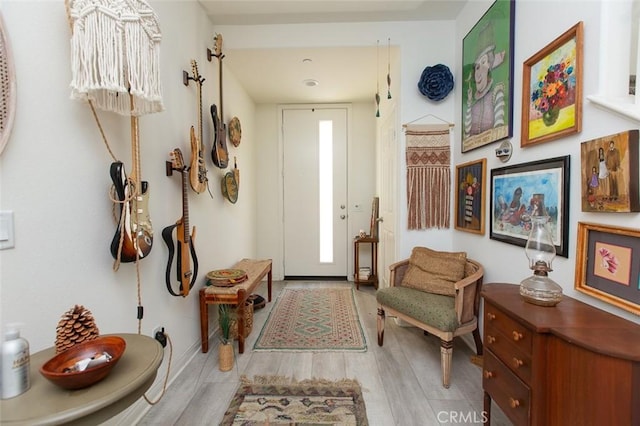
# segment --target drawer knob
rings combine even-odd
[[[513,340],[517,342],[523,338],[523,334],[519,332],[515,331],[512,332]]]
[[[488,314],[487,312],[487,318],[490,320],[494,320],[496,317],[494,313],[489,312]]]
[[[494,336],[490,335],[489,336],[488,334],[487,339],[488,344],[492,344],[495,343],[496,339]]]
[[[493,372],[486,370],[484,370],[484,377],[487,379],[493,378],[494,377]]]
[[[522,366],[523,365],[523,361],[522,360],[515,357],[513,359],[513,364],[515,368],[518,368]]]
[[[515,399],[511,397],[509,399],[511,408],[516,408],[520,406],[520,401],[517,399]]]

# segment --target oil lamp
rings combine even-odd
[[[523,280],[520,284],[520,293],[526,302],[542,306],[554,306],[561,301],[562,295],[562,290],[561,286],[548,277],[548,272],[552,271],[551,264],[556,255],[556,252],[552,237],[547,225],[549,218],[545,211],[543,215],[534,215],[530,216],[531,222],[531,230],[525,248],[525,253],[529,261],[529,266],[533,271],[533,275]]]

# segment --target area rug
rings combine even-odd
[[[356,307],[353,289],[347,288],[316,288],[312,289],[284,289],[277,300],[254,346],[254,351],[366,351],[366,342]]]
[[[272,425],[276,424],[299,425],[352,425],[364,426],[368,425],[365,406],[360,385],[356,380],[346,379],[335,381],[316,379],[297,381],[279,376],[256,376],[252,381],[242,375],[240,386],[224,416],[221,425]]]

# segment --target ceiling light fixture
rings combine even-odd
[[[312,59],[308,58],[306,58],[301,61],[304,63],[311,63],[312,61]]]
[[[303,82],[304,85],[310,87],[314,87],[319,85],[319,83],[317,80],[313,79],[307,79],[303,80]]]

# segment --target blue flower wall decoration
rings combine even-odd
[[[439,101],[444,99],[450,93],[454,86],[453,76],[448,67],[442,64],[437,64],[437,65],[425,68],[418,83],[418,87],[421,94],[434,101]]]

